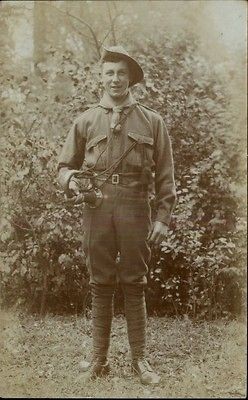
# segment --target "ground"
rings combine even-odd
[[[60,398],[79,397],[97,398],[101,397],[112,398],[192,398],[196,397],[209,398],[244,398],[246,394],[246,326],[244,322],[236,320],[229,321],[221,320],[209,322],[193,322],[187,318],[177,319],[149,317],[148,322],[148,348],[151,363],[161,375],[161,383],[159,387],[152,388],[141,385],[137,376],[133,376],[130,370],[130,360],[124,317],[115,317],[113,323],[110,356],[112,370],[109,378],[99,378],[95,381],[87,381],[85,375],[78,370],[78,361],[90,358],[91,342],[91,319],[75,316],[47,316],[41,320],[36,317],[1,311],[1,322],[0,397],[37,397]]]

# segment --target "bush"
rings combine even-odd
[[[167,48],[160,44],[149,43],[149,52],[144,44],[139,60],[146,72],[145,83],[135,89],[136,95],[140,100],[160,113],[166,122],[172,141],[174,152],[178,201],[167,239],[159,252],[153,252],[148,281],[147,297],[148,311],[160,314],[185,314],[213,318],[230,313],[240,312],[244,294],[244,217],[239,210],[241,199],[237,189],[241,173],[237,160],[238,137],[233,134],[233,122],[230,116],[229,99],[219,76],[212,71],[207,61],[197,56],[197,48],[191,39],[174,39]],[[72,53],[61,54],[58,50],[50,49],[47,55],[47,62],[38,65],[39,75],[7,74],[1,76],[3,107],[1,111],[4,129],[2,139],[5,151],[1,180],[3,189],[1,201],[2,212],[1,223],[1,287],[3,304],[20,304],[33,311],[46,312],[84,311],[88,300],[88,278],[81,246],[83,227],[81,207],[70,208],[64,201],[64,197],[56,182],[56,165],[61,146],[74,118],[87,108],[87,104],[96,102],[100,95],[101,87],[97,80],[99,72],[96,65],[84,65],[75,60]]]

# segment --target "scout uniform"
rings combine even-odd
[[[149,190],[153,181],[155,187],[157,212],[154,220],[169,224],[176,197],[175,189],[171,143],[164,122],[159,114],[147,107],[137,102],[130,91],[121,106],[116,107],[109,95],[105,93],[99,103],[86,111],[76,119],[69,133],[59,158],[59,181],[66,191],[71,170],[86,170],[94,173],[94,185],[101,189],[103,201],[95,209],[85,203],[83,228],[85,232],[83,245],[86,256],[92,291],[93,345],[93,359],[99,361],[96,370],[108,372],[107,354],[109,346],[111,324],[113,312],[113,297],[117,277],[123,289],[125,301],[125,315],[127,320],[128,334],[134,368],[144,377],[153,373],[148,363],[139,365],[139,360],[144,360],[146,340],[145,334],[146,316],[144,290],[150,255],[150,249],[146,240],[151,226],[151,211],[149,201]],[[121,46],[108,49],[104,53],[120,53],[131,65],[133,73],[130,87],[144,78],[141,68],[126,52]],[[116,258],[119,251],[121,261],[116,264]],[[111,175],[111,168],[115,170]],[[101,370],[100,365],[105,366]]]

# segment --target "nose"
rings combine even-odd
[[[112,81],[114,82],[118,82],[119,81],[119,77],[117,73],[116,72],[113,76]]]

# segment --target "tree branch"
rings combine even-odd
[[[92,39],[86,34],[82,32],[78,29],[71,23],[70,22],[70,27],[77,33],[81,36],[85,38],[92,44],[93,44]]]
[[[100,43],[100,46],[101,48],[106,39],[109,35],[111,32],[111,28],[106,34],[103,39]]]
[[[107,4],[107,5],[109,17],[111,29],[113,40],[113,45],[116,45],[116,37],[115,33],[114,22],[112,18],[110,6],[108,1]]]
[[[112,30],[112,25],[110,29],[108,32],[107,32],[102,41],[101,40],[99,47],[100,45],[100,49],[101,48],[107,37],[108,37]],[[114,24],[116,19],[121,15],[119,14],[120,15],[116,15],[113,20],[112,23]]]
[[[84,20],[72,14],[70,14],[67,10],[66,12],[61,10],[58,8],[49,4],[49,6],[55,9],[59,12],[72,18],[76,20],[87,27],[89,30],[91,34],[97,51],[99,57],[100,59],[101,54],[100,49],[99,42],[96,34],[90,25]]]
[[[76,28],[70,20],[67,20],[66,23],[69,27],[70,28],[71,28],[80,35],[84,37],[91,42],[91,44],[93,43],[91,38],[85,33]],[[62,11],[58,9],[60,11],[61,11],[62,14]]]

